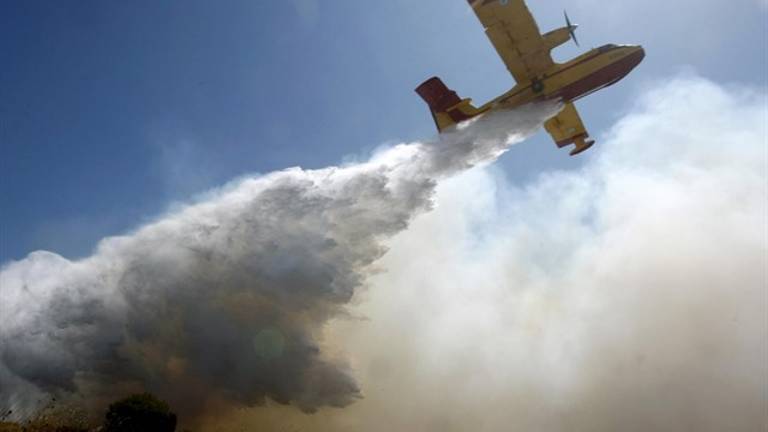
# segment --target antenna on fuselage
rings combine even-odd
[[[577,46],[577,47],[581,47],[576,36],[575,32],[578,27],[578,24],[572,24],[567,13],[568,12],[564,10],[564,15],[566,22],[567,27],[571,37],[574,42]]]

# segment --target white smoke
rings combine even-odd
[[[51,254],[35,254],[2,270],[0,394],[7,399],[37,385],[68,387],[67,373],[74,375],[74,389],[91,390],[94,383],[133,378],[149,388],[188,394],[193,401],[204,393],[248,405],[266,399],[266,406],[244,411],[208,410],[197,430],[331,431],[591,431],[756,431],[768,429],[768,112],[765,90],[722,86],[686,76],[652,86],[596,146],[583,170],[545,173],[527,185],[512,185],[490,167],[480,168],[441,182],[432,201],[434,181],[498,155],[498,128],[489,127],[492,136],[474,139],[484,128],[470,128],[444,146],[400,146],[361,165],[313,172],[291,171],[243,181],[126,238],[106,240],[91,259],[73,264]],[[310,415],[268,399],[318,411]],[[341,410],[322,407],[351,403]],[[356,290],[366,280],[371,289]]]
[[[385,271],[372,277],[372,288],[358,294],[356,312],[366,320],[335,320],[327,340],[350,361],[365,398],[343,410],[305,416],[277,406],[213,418],[203,429],[237,430],[237,426],[267,431],[416,431],[671,432],[768,431],[768,108],[765,90],[722,86],[694,77],[684,77],[653,85],[599,143],[584,169],[570,172],[546,172],[527,185],[512,185],[493,169],[477,169],[439,185],[435,211],[419,216],[412,225],[389,242],[390,251],[376,264]]]
[[[431,208],[436,182],[460,171],[493,161],[511,145],[537,129],[559,107],[544,104],[485,117],[433,142],[400,145],[380,153],[366,163],[313,171],[291,169],[261,177],[243,179],[128,235],[104,239],[90,258],[74,262],[50,252],[34,252],[23,260],[6,264],[0,273],[0,409],[13,409],[15,418],[25,417],[50,395],[82,398],[88,406],[132,391],[149,390],[170,401],[182,413],[200,413],[210,398],[245,406],[261,405],[268,400],[294,405],[309,413],[326,406],[345,407],[361,396],[358,386],[345,361],[319,350],[325,322],[346,313],[346,305],[371,273],[371,265],[386,252],[382,241],[406,228],[414,216]]]

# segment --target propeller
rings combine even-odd
[[[581,46],[580,45],[576,36],[575,31],[578,27],[578,24],[572,24],[567,13],[567,11],[564,11],[564,14],[566,22],[567,27],[572,39],[579,48]]]

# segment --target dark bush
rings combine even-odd
[[[170,411],[168,404],[147,393],[130,396],[125,399],[112,403],[105,414],[104,432],[175,432],[177,419],[176,415]]]

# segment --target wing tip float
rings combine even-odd
[[[492,110],[513,108],[539,101],[553,99],[563,101],[566,105],[565,109],[544,124],[558,147],[575,145],[570,154],[574,156],[585,151],[594,145],[595,141],[590,139],[573,102],[592,93],[616,83],[630,73],[645,58],[645,51],[641,46],[609,44],[589,51],[563,64],[555,63],[551,56],[552,50],[570,40],[579,45],[575,32],[578,26],[572,23],[568,14],[564,11],[566,26],[542,35],[524,0],[467,0],[483,26],[488,37],[517,83],[512,89],[484,105],[479,107],[473,106],[470,99],[462,99],[437,77],[432,77],[417,87],[416,91],[425,101],[429,107],[438,130],[443,132],[466,120]]]

